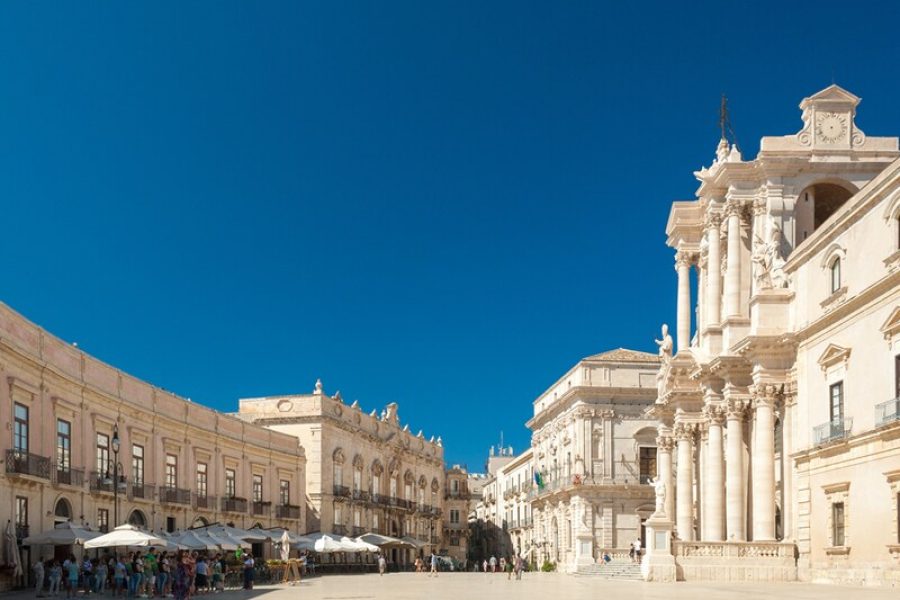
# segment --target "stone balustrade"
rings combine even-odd
[[[771,541],[729,542],[704,542],[673,540],[672,549],[676,562],[678,580],[699,581],[797,581],[797,570],[795,552],[795,545],[791,543]]]

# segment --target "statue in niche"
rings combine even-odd
[[[672,358],[673,344],[673,338],[668,332],[668,325],[664,323],[661,328],[662,339],[654,340],[659,347],[659,355],[664,363],[668,363]]]
[[[770,233],[769,240],[765,241],[757,235],[754,236],[754,248],[751,258],[757,290],[765,290],[775,288],[786,288],[789,280],[784,272],[785,261],[781,254],[782,234],[780,227],[775,222],[770,222]]]
[[[665,505],[666,495],[666,483],[658,476],[650,481],[653,486],[655,495],[655,514],[660,515],[665,515],[666,513]]]

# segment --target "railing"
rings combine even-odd
[[[114,489],[112,478],[107,476],[105,472],[92,471],[90,474],[90,492],[98,492],[113,493]]]
[[[342,536],[347,534],[347,530],[346,526],[342,525],[335,524],[332,528],[333,533],[337,535],[341,535]]]
[[[732,558],[730,557],[759,559],[770,558],[793,559],[795,546],[791,543],[779,542],[691,542],[672,540],[673,553],[676,557],[695,558],[707,558],[711,557]]]
[[[267,501],[253,501],[251,504],[251,514],[256,515],[263,515],[267,514],[268,510],[271,506],[271,502]]]
[[[49,479],[51,474],[51,463],[48,457],[38,455],[11,449],[6,451],[6,472],[9,474],[15,474],[28,475],[42,478]]]
[[[895,398],[886,402],[876,405],[875,410],[875,421],[877,426],[881,426],[900,420],[900,398]]]
[[[233,497],[229,498],[221,498],[222,511],[226,512],[241,513],[247,512],[247,500],[244,498]]]
[[[30,526],[26,524],[25,525],[21,524],[15,524],[15,534],[17,539],[20,540],[29,537]]]
[[[276,514],[276,518],[283,519],[300,519],[300,506],[292,505],[277,505],[275,510]]]
[[[85,469],[73,469],[69,467],[62,467],[55,465],[51,472],[53,476],[53,483],[78,487],[83,486]]]
[[[206,509],[211,510],[215,508],[216,504],[216,498],[213,496],[196,494],[196,493],[192,495],[193,499],[193,504],[194,508],[201,509]]]
[[[334,485],[333,490],[333,495],[336,497],[350,497],[350,491],[349,487],[342,485]]]
[[[354,501],[362,501],[364,502],[369,500],[369,493],[363,490],[353,490],[351,496]]]
[[[360,526],[355,526],[351,527],[351,534],[353,537],[357,537],[366,533],[364,528]]]
[[[155,488],[154,485],[141,482],[132,482],[130,486],[130,497],[133,499],[137,499],[152,500]]]
[[[814,441],[815,445],[821,445],[845,439],[849,436],[852,426],[852,419],[847,418],[843,419],[835,419],[814,428]]]
[[[390,497],[380,494],[376,493],[372,493],[371,496],[373,504],[384,506],[391,506]]]
[[[163,486],[159,488],[159,500],[161,503],[180,504],[191,504],[191,495],[190,490],[175,487]]]

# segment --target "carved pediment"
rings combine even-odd
[[[848,361],[851,351],[851,349],[839,346],[835,344],[829,344],[817,361],[823,370],[825,370],[834,365],[842,362],[846,363]]]
[[[890,340],[898,333],[900,333],[900,306],[896,306],[879,329],[883,333],[885,340]]]

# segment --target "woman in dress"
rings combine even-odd
[[[190,583],[190,569],[184,554],[181,550],[176,557],[176,564],[174,576],[172,584],[172,592],[175,600],[185,600],[189,591]]]

